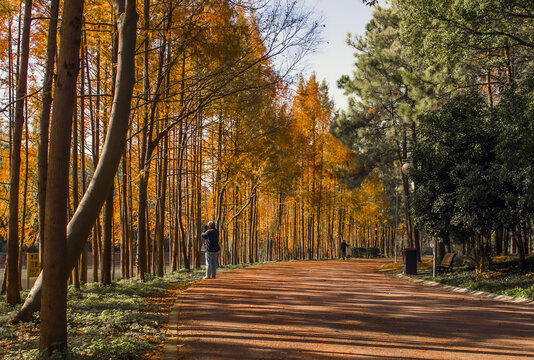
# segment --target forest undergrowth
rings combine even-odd
[[[481,274],[476,274],[475,265],[468,260],[462,265],[454,269],[454,273],[447,273],[441,274],[432,280],[445,284],[473,290],[484,291],[497,294],[529,299],[534,300],[534,256],[527,257],[525,263],[525,267],[520,267],[517,257],[504,256],[494,257],[487,271]],[[426,275],[424,279],[432,279],[431,275]]]
[[[159,359],[167,336],[167,318],[178,295],[203,277],[205,273],[202,269],[188,271],[183,269],[160,277],[149,276],[144,283],[130,279],[114,281],[109,287],[98,283],[90,283],[80,290],[70,286],[68,293],[68,308],[67,312],[69,344],[68,353],[59,356],[76,360],[81,359]],[[7,360],[15,359],[19,360],[34,359],[38,358],[40,314],[35,314],[32,321],[15,325],[7,323],[13,314],[20,306],[10,307],[3,296],[0,300],[0,358]],[[228,265],[220,267],[221,272],[243,267],[246,265]],[[26,290],[22,297],[26,296]]]
[[[520,267],[518,258],[514,256],[502,256],[494,257],[486,272],[477,275],[475,265],[468,259],[460,256],[455,259],[454,270],[452,273],[442,273],[432,278],[432,258],[424,258],[422,263],[418,263],[418,277],[427,280],[435,281],[444,284],[472,290],[484,291],[490,293],[534,300],[534,256],[526,257],[525,266]],[[396,263],[392,262],[384,265],[380,268],[381,271],[389,274],[398,274],[402,272],[402,258]]]

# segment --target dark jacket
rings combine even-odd
[[[219,240],[218,242],[219,237],[219,233],[217,229],[208,229],[208,230],[204,232],[201,234],[202,238],[206,239],[206,251],[211,252],[216,252],[220,251]]]

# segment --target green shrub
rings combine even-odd
[[[73,359],[85,359],[89,358],[97,360],[120,359],[133,359],[137,358],[139,354],[150,350],[154,348],[151,344],[138,338],[135,333],[127,334],[114,338],[110,339],[105,338],[93,339],[79,347],[72,347],[72,353],[74,353]]]
[[[3,340],[11,340],[16,338],[17,336],[16,332],[12,329],[6,326],[1,326],[0,329],[0,339]]]
[[[522,268],[519,267],[518,259],[510,257],[494,261],[492,266],[488,273],[481,276],[476,274],[473,267],[468,265],[456,267],[453,273],[440,274],[435,278],[429,275],[423,278],[432,280],[449,285],[473,290],[484,291],[492,293],[526,298],[534,300],[534,278],[533,274],[534,266],[534,256],[527,258],[526,266]]]
[[[38,348],[34,349],[30,349],[28,350],[20,349],[13,351],[6,355],[3,359],[8,360],[34,360],[38,358],[39,352]]]

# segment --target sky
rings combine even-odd
[[[351,75],[354,62],[353,49],[346,44],[347,33],[363,35],[365,31],[365,25],[371,20],[372,8],[363,4],[361,0],[304,0],[307,6],[315,10],[318,14],[322,14],[324,22],[323,37],[325,41],[317,52],[308,56],[306,60],[306,67],[307,71],[302,74],[308,78],[314,70],[320,83],[323,79],[328,83],[330,96],[334,99],[336,108],[346,109],[347,105],[347,98],[343,95],[343,91],[337,88],[337,80],[344,74]]]

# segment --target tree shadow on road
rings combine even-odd
[[[192,358],[243,359],[291,359],[382,358],[424,359],[441,358],[522,358],[534,354],[534,309],[530,307],[487,301],[449,293],[385,276],[375,271],[377,261],[281,263],[255,267],[222,275],[219,279],[203,283],[189,293],[182,306],[180,331],[182,342],[192,349]]]

